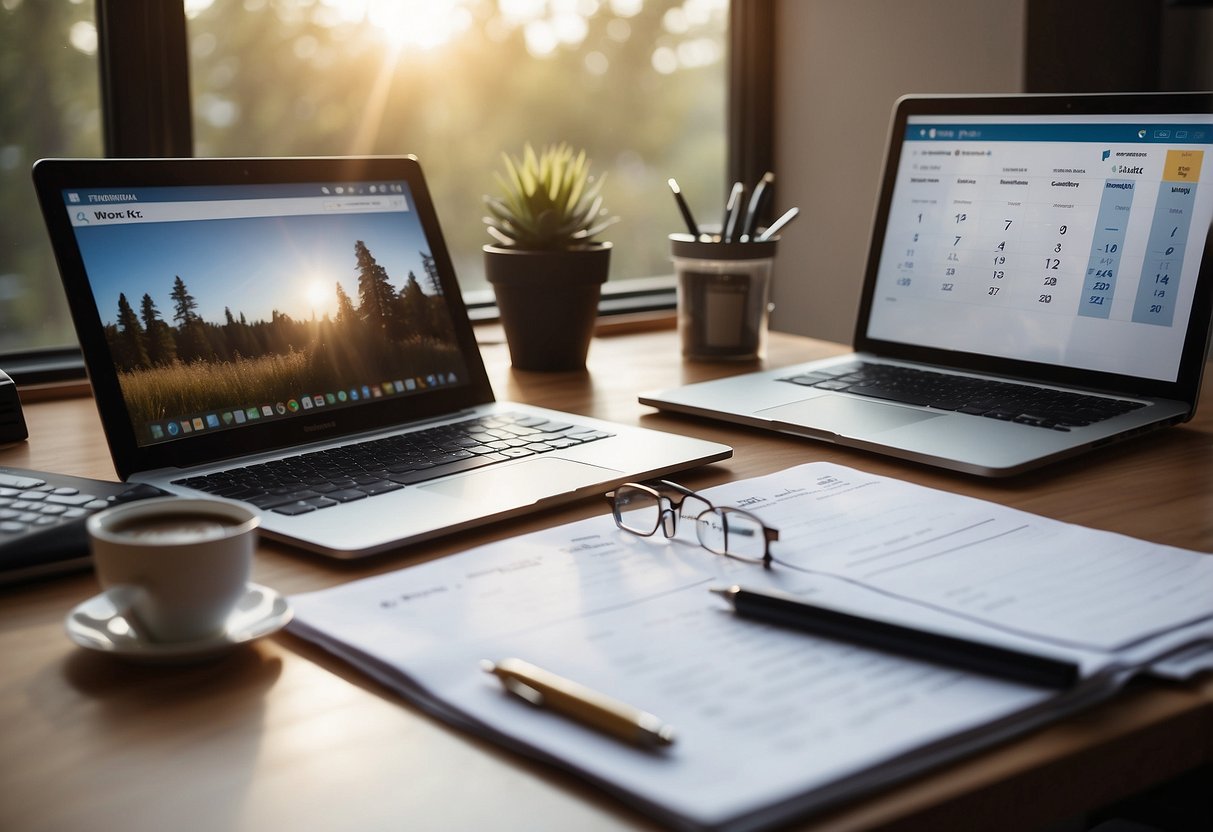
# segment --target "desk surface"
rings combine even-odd
[[[62,622],[69,608],[98,591],[93,575],[84,573],[0,591],[0,829],[79,829],[118,821],[128,830],[360,829],[648,829],[653,823],[563,773],[527,761],[434,721],[338,661],[288,634],[278,634],[211,664],[171,669],[127,665],[75,648],[65,636]],[[984,481],[817,443],[657,413],[636,403],[638,392],[754,369],[756,365],[682,363],[671,329],[596,337],[585,375],[514,372],[494,329],[485,329],[482,347],[498,397],[698,436],[734,446],[735,458],[679,476],[690,487],[704,487],[815,460],[826,460],[1006,504],[1039,514],[1213,553],[1213,391],[1191,423],[1009,481]],[[1136,683],[1112,702],[1012,743],[802,823],[812,830],[954,828],[1025,829],[1097,807],[1213,760],[1213,679],[1182,685]],[[268,541],[261,545],[254,579],[287,594],[326,587],[603,511],[591,500],[353,563],[336,563]],[[27,404],[30,442],[0,450],[0,463],[103,478],[115,477],[92,400],[79,398]],[[774,333],[768,367],[838,352],[835,345]]]

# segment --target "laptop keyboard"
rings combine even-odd
[[[612,436],[598,429],[524,414],[510,413],[481,417],[418,431],[292,456],[284,459],[174,480],[173,484],[240,501],[282,514],[297,515],[394,491],[411,484],[514,459],[558,450]]]
[[[1053,430],[1068,431],[1071,427],[1086,426],[1143,407],[1143,403],[1082,394],[1023,384],[982,379],[892,365],[856,362],[809,373],[783,378],[778,381],[874,398],[1014,422]]]

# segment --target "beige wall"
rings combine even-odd
[[[847,343],[851,342],[890,114],[895,99],[905,93],[1017,92],[1022,90],[1025,0],[776,0],[775,171],[778,179],[776,212],[797,204],[802,213],[784,233],[776,263],[773,328]]]

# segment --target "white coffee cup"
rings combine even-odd
[[[182,642],[221,636],[229,617],[247,590],[260,518],[250,509],[233,502],[211,499],[161,497],[114,506],[89,517],[87,524],[97,577],[116,607],[152,640],[163,642]]]

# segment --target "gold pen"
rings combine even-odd
[[[498,677],[506,691],[536,706],[546,708],[629,743],[650,748],[668,746],[674,741],[674,729],[654,715],[602,694],[517,658],[508,658],[495,663],[487,660],[481,662],[482,669]]]

